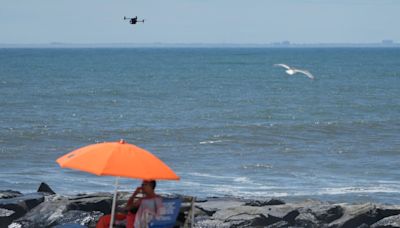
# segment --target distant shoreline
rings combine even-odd
[[[261,44],[250,44],[228,43],[96,43],[92,44],[86,43],[55,43],[33,44],[14,44],[0,43],[0,48],[400,48],[400,43],[338,43],[304,44],[297,44],[295,43],[291,44],[283,43]]]

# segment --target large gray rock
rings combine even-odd
[[[63,217],[63,215],[67,210],[68,199],[63,196],[55,195],[47,198],[45,202],[42,203],[27,213],[22,217],[14,221],[10,226],[15,227],[27,227],[47,227],[57,225],[57,221]]]
[[[89,211],[87,212],[94,211],[99,211],[105,214],[107,214],[111,213],[112,195],[113,194],[107,193],[94,193],[92,194],[85,194],[72,197],[68,197],[67,209],[70,210],[74,210]]]
[[[306,201],[302,203],[298,203],[299,209],[299,215],[295,219],[295,225],[303,227],[318,227],[324,225],[322,224],[327,224],[342,217],[343,215],[343,209],[340,205],[327,203],[318,201]]]
[[[263,200],[265,199],[260,199],[252,200],[254,199],[248,200],[247,199],[244,205],[247,206],[259,206],[257,207],[263,206],[280,205],[286,204],[285,203],[285,202],[281,200],[272,198],[273,199]]]
[[[88,225],[90,222],[95,223],[101,215],[110,213],[112,195],[109,193],[96,193],[94,194],[84,194],[72,197],[68,197],[57,195],[48,196],[45,201],[30,211],[24,216],[14,221],[13,227],[14,226],[20,225],[20,227],[50,227],[65,223],[79,223],[83,225]]]
[[[357,205],[341,204],[340,205],[343,209],[343,216],[340,218],[329,223],[330,228],[331,227],[357,227],[363,224],[364,218],[365,215],[370,214],[374,211],[376,207],[375,205],[370,203],[366,203],[366,204]]]
[[[400,227],[400,215],[393,215],[395,216],[390,216],[380,220],[372,225],[371,224],[371,228],[378,228],[395,227]]]
[[[43,181],[38,188],[37,192],[47,193],[49,195],[57,194],[45,183]]]
[[[312,212],[302,211],[304,212],[300,212],[300,214],[295,218],[295,222],[296,226],[302,227],[315,228],[320,226],[320,223]]]
[[[66,228],[89,227],[95,227],[98,220],[103,214],[103,213],[96,211],[92,212],[80,211],[71,210],[73,211],[68,211],[62,214],[62,216],[58,216],[50,224],[50,218],[47,222],[43,220],[43,221],[39,222],[38,220],[20,219],[16,221],[9,225],[9,228],[18,228],[41,227],[49,227]]]
[[[0,190],[0,199],[5,199],[17,197],[22,195],[23,194],[17,191],[9,190]]]
[[[222,206],[224,203],[219,202],[222,207],[218,208],[213,215],[208,218],[210,219],[197,220],[200,227],[210,227],[208,226],[217,227],[262,227],[267,226],[284,220],[287,224],[295,224],[295,219],[299,214],[297,207],[289,204],[283,205],[276,205],[259,207],[238,205],[236,201],[234,204],[231,200],[228,205]],[[207,205],[203,203],[202,205]]]
[[[27,213],[30,210],[38,205],[44,201],[44,195],[41,193],[33,193],[31,194],[27,194],[15,197],[14,198],[0,199],[0,209],[2,209],[2,213],[0,215],[0,227],[6,227],[14,220],[21,217]]]
[[[86,212],[88,211],[71,210],[63,214],[63,217],[58,220],[57,219],[57,223],[61,225],[74,223],[82,225],[89,227],[95,227],[96,223],[99,219],[104,214],[98,211]]]
[[[216,211],[223,210],[228,208],[232,208],[244,205],[245,203],[242,201],[237,199],[215,198],[211,198],[206,201],[202,202],[196,202],[196,207],[204,212],[209,215],[213,215]]]
[[[231,212],[236,209],[240,210],[239,208],[243,206],[246,203],[237,199],[215,198],[211,198],[206,201],[200,202],[196,202],[195,207],[199,209],[202,216],[196,217],[196,227],[231,227],[240,226],[245,227],[244,222],[247,222],[244,220],[252,220],[259,216],[259,214],[245,214],[240,211]],[[197,212],[196,215],[200,215]]]
[[[347,204],[343,205],[344,210],[344,214],[341,218],[336,220],[329,224],[330,226],[335,227],[345,227],[343,228],[350,227],[348,228],[355,227],[366,226],[368,227],[373,224],[386,217],[400,214],[400,209],[399,207],[383,205],[377,205],[369,203],[359,205],[349,205]]]
[[[284,228],[293,227],[286,221],[281,221],[274,223],[270,225],[266,226],[266,228]]]

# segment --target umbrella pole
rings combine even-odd
[[[112,228],[114,223],[115,211],[117,196],[118,186],[118,181],[119,177],[116,177],[115,182],[115,189],[113,197],[112,205],[111,218],[109,228]]]

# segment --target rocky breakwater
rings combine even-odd
[[[7,227],[11,228],[40,227],[55,227],[59,228],[64,227],[71,227],[74,223],[88,227],[95,227],[98,220],[102,215],[111,213],[112,193],[101,193],[81,194],[69,196],[61,195],[54,193],[52,189],[46,184],[42,182],[37,192],[26,194],[11,190],[0,190],[0,228]],[[176,223],[178,227],[183,225],[187,217],[188,208],[188,197],[179,196],[183,199],[181,210]],[[117,207],[121,208],[127,201],[131,194],[128,192],[118,192]],[[177,197],[169,195],[162,195],[166,197]]]
[[[189,202],[190,197],[180,196],[185,199],[175,227],[181,227],[185,224],[191,224],[187,221],[192,211],[194,216],[194,227],[353,227],[400,227],[400,205],[384,205],[368,203],[353,204],[341,203],[332,203],[309,200],[293,203],[287,203],[278,199],[251,200],[231,198],[215,198],[197,199],[192,208]],[[67,227],[70,223],[83,225],[89,227],[94,227],[100,216],[111,212],[112,193],[103,193],[81,194],[70,196],[55,194],[46,184],[42,183],[37,192],[25,194],[10,190],[0,191],[0,228],[7,227],[17,228],[24,227]],[[122,206],[127,200],[131,193],[123,192],[118,194],[118,205]]]
[[[310,200],[294,203],[286,203],[278,199],[260,200],[246,200],[226,198],[210,198],[205,200],[196,202],[195,221],[195,227],[269,227],[273,228],[282,227],[344,227],[352,228],[359,227],[400,227],[400,205],[381,205],[369,203],[352,204],[342,203],[332,203]]]
[[[48,185],[42,183],[39,187],[38,191],[34,193],[24,194],[10,190],[0,191],[0,227],[51,227],[62,224],[77,223],[88,226],[94,226],[98,218],[105,213],[109,213],[111,204],[111,193],[106,193],[86,194],[71,196],[63,196],[54,193]]]

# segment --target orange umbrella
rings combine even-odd
[[[112,214],[110,226],[112,226],[114,217],[116,196],[118,187],[118,177],[125,177],[142,179],[147,180],[179,180],[179,177],[164,163],[154,155],[147,151],[134,145],[126,143],[123,139],[118,142],[108,142],[89,145],[78,149],[64,155],[56,160],[59,165],[63,168],[69,168],[83,171],[103,176],[116,176],[116,184],[112,207]]]
[[[150,180],[179,180],[179,177],[164,163],[154,155],[147,151],[134,145],[126,143],[122,140],[119,142],[108,142],[89,145],[73,151],[57,159],[57,163],[63,168],[69,168],[83,171],[103,176],[113,176],[135,178]]]

